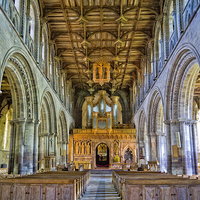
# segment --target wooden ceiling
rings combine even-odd
[[[124,89],[129,87],[132,85],[133,79],[137,77],[136,71],[140,69],[140,61],[142,56],[146,54],[146,45],[148,40],[152,38],[152,31],[155,24],[156,17],[159,15],[160,9],[159,0],[42,0],[41,4],[43,8],[43,17],[48,20],[48,24],[50,39],[55,42],[56,52],[57,56],[61,58],[62,68],[67,73],[67,77],[72,79],[73,87],[85,88],[90,78],[87,68],[92,69],[93,63],[99,60],[102,54],[103,59],[111,64],[111,80],[115,79],[117,81],[112,81],[104,86],[109,87],[107,89],[111,88],[112,86],[119,89]],[[99,84],[93,84],[92,87],[100,88]],[[116,75],[112,74],[116,68]]]

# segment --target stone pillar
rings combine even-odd
[[[166,149],[167,153],[166,164],[167,172],[171,174],[172,172],[171,162],[172,158],[171,147],[171,141],[170,122],[171,121],[167,120],[163,122],[165,123],[166,140]]]
[[[39,143],[38,156],[39,159],[37,160],[40,160],[44,158],[46,152],[45,151],[45,144],[44,146],[45,142],[45,138],[46,139],[44,135],[40,134],[38,135],[39,139]],[[41,169],[41,162],[37,164],[37,169],[38,167],[39,164],[39,169]],[[44,166],[43,167],[44,169]]]
[[[157,135],[157,150],[158,154],[157,152],[158,155],[157,155],[159,163],[159,167],[158,165],[160,171],[163,172],[167,172],[167,156],[166,141],[166,137],[165,133],[156,133]]]
[[[170,137],[171,145],[171,173],[174,174],[183,174],[182,161],[182,160],[181,156],[177,157],[175,157],[173,150],[173,146],[177,146],[176,133],[180,131],[181,139],[183,136],[183,129],[184,127],[179,126],[179,124],[178,120],[174,119],[171,119],[170,122],[170,135],[171,139]],[[178,150],[179,155],[182,155],[182,151],[183,150],[179,149]]]
[[[13,173],[14,163],[15,147],[14,149],[15,140],[14,136],[15,136],[14,132],[14,128],[15,124],[14,121],[10,120],[9,122],[11,127],[10,140],[10,147],[9,158],[8,173],[9,174]]]
[[[49,156],[49,133],[45,133],[47,134],[44,134],[45,142],[45,156]]]
[[[191,133],[190,126],[190,122],[185,120],[186,119],[179,120],[180,122],[180,129],[182,136],[183,140],[182,144],[183,152],[182,156],[183,160],[183,174],[190,175],[192,175],[192,157],[191,152],[192,154],[191,137],[190,138]]]
[[[69,146],[67,142],[66,145],[66,163],[68,163],[68,159],[69,155],[68,156],[69,152],[69,148],[68,150]]]
[[[197,121],[193,120],[192,123],[192,127],[193,141],[194,152],[193,156],[194,160],[194,174],[198,174],[199,173],[198,170],[198,160],[197,145],[198,141],[197,136]]]
[[[48,152],[49,154],[50,155],[54,153],[54,133],[52,133],[50,134],[49,135],[48,141],[49,145],[48,151],[50,152]]]
[[[149,160],[150,162],[150,157],[151,147],[151,143],[150,134],[147,134],[147,142],[145,144],[145,153],[146,163],[145,163],[146,165]]]
[[[34,156],[34,152],[35,132],[35,123],[33,119],[27,119],[25,127],[25,131],[23,139],[24,150],[23,157],[23,173],[33,173],[33,166]],[[37,138],[36,140],[38,140]],[[37,164],[37,161],[36,162]]]
[[[24,138],[25,130],[26,119],[24,118],[18,118],[20,119],[16,120],[16,133],[15,150],[14,167],[14,174],[22,174],[23,172],[23,158],[24,154],[23,156],[24,148],[24,140],[23,142]]]
[[[54,135],[54,149],[55,163],[55,167],[57,164],[57,138],[58,134],[56,132]]]
[[[150,137],[151,137],[151,161],[156,161],[157,159],[157,137],[153,132]]]
[[[62,162],[66,167],[66,142],[64,140],[62,144],[63,148],[63,155],[62,158],[63,156]]]
[[[37,168],[38,154],[39,153],[38,150],[38,128],[40,123],[39,119],[38,121],[35,121],[34,128],[34,142],[33,157],[33,173],[36,173],[37,172]]]

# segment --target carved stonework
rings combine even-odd
[[[33,117],[32,115],[33,113],[32,108],[33,110],[32,105],[32,100],[31,96],[32,96],[30,92],[31,90],[31,86],[29,84],[30,77],[29,77],[27,72],[26,72],[24,68],[21,64],[17,59],[17,58],[12,57],[8,59],[10,60],[9,61],[15,64],[18,68],[19,72],[21,75],[24,85],[26,94],[27,108],[27,114],[28,118],[32,118]]]

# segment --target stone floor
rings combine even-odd
[[[92,171],[90,177],[90,184],[87,189],[85,193],[81,199],[82,200],[121,200],[121,199],[114,186],[112,183],[112,176],[111,171],[109,172],[110,171],[105,172],[103,169],[102,171],[98,170],[99,171]]]

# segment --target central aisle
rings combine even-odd
[[[110,171],[99,170],[97,171],[93,170],[91,171],[90,180],[90,184],[87,189],[81,200],[108,200],[122,200],[114,187],[114,186],[112,183],[112,172]]]

